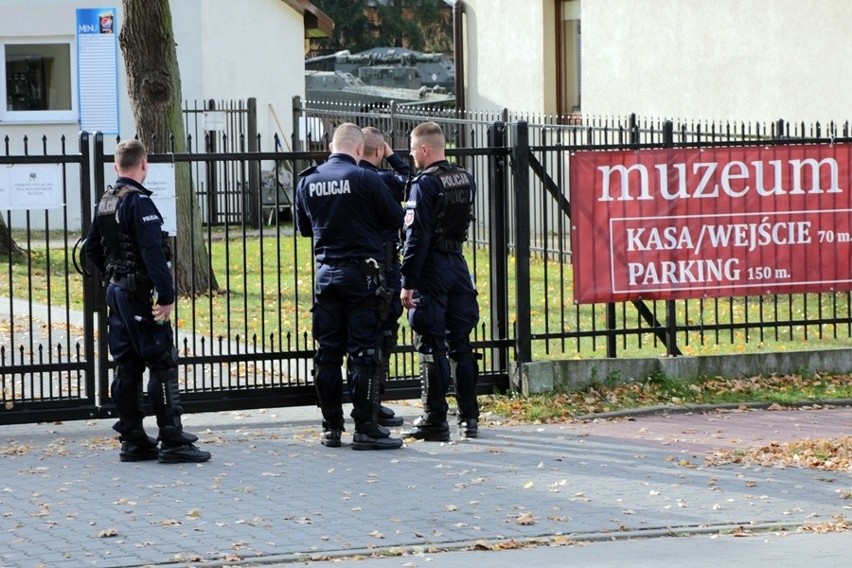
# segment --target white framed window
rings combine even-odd
[[[71,40],[53,39],[8,39],[0,41],[0,54],[3,63],[0,67],[0,120],[7,122],[61,122],[78,120],[75,60]]]

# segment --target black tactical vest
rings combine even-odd
[[[425,169],[421,175],[430,175],[439,182],[440,189],[433,213],[433,223],[434,243],[439,250],[459,251],[462,243],[467,240],[467,231],[472,219],[473,192],[467,172],[461,167],[451,164],[442,164]]]
[[[140,189],[127,185],[108,186],[98,205],[98,221],[101,234],[101,243],[105,254],[107,275],[111,276],[132,274],[145,271],[144,264],[141,260],[134,238],[129,231],[130,223],[121,224],[118,219],[118,212],[125,197],[132,192],[143,193]]]

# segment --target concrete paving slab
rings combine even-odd
[[[0,566],[44,566],[243,565],[419,550],[458,550],[493,547],[500,543],[586,541],[787,529],[832,523],[837,515],[851,516],[852,473],[739,465],[705,466],[700,458],[705,448],[735,440],[759,441],[829,431],[829,424],[848,431],[852,408],[794,411],[796,415],[762,411],[727,417],[704,415],[638,418],[630,421],[483,427],[479,439],[443,443],[414,442],[397,451],[353,452],[346,432],[343,447],[331,450],[318,444],[320,417],[316,408],[211,413],[185,416],[186,428],[200,435],[200,446],[214,453],[212,461],[202,464],[121,463],[109,420],[5,426],[0,431],[0,523],[4,545],[0,550]],[[410,421],[417,413],[416,406],[393,406]]]

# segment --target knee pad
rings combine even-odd
[[[475,354],[471,352],[467,352],[457,353],[451,352],[449,356],[452,362],[451,364],[453,377],[456,381],[471,382],[475,383],[479,370],[477,361],[479,357]]]
[[[162,352],[157,356],[147,361],[147,364],[152,373],[156,371],[163,371],[171,369],[177,369],[177,361],[178,363],[177,351],[175,347],[171,345],[171,348]]]

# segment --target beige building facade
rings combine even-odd
[[[473,109],[509,109],[514,111],[566,115],[576,111],[585,116],[621,116],[633,113],[646,117],[709,121],[740,121],[843,122],[850,118],[850,88],[852,84],[852,43],[845,38],[845,28],[852,19],[852,2],[839,0],[622,0],[464,0],[466,108]]]

